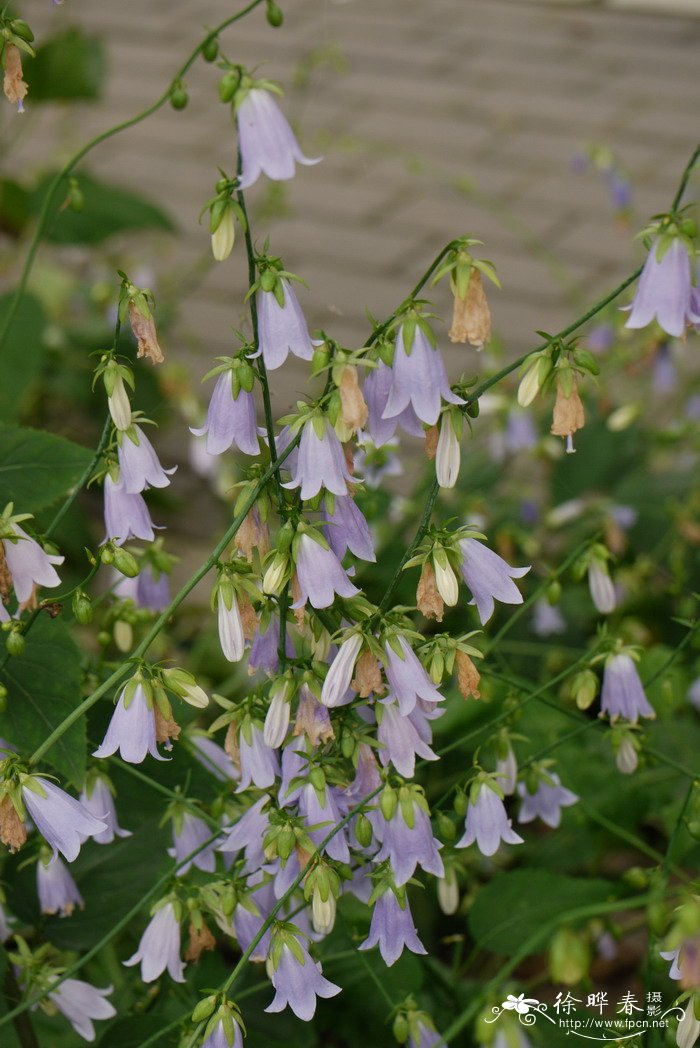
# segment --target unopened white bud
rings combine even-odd
[[[347,691],[350,686],[356,662],[364,639],[356,632],[346,639],[341,645],[324,681],[321,696],[321,700],[324,705],[331,708],[343,703]]]
[[[329,893],[327,900],[324,902],[319,891],[315,889],[312,899],[312,921],[315,932],[319,934],[329,934],[334,927],[336,914],[336,900],[332,893]]]
[[[287,567],[287,559],[286,555],[276,554],[266,571],[263,578],[262,586],[264,594],[274,595],[280,592],[284,584]]]
[[[454,572],[449,562],[445,559],[444,565],[439,563],[437,559],[434,559],[435,580],[437,589],[442,599],[447,606],[454,607],[457,603],[459,594],[458,581]]]
[[[213,256],[216,261],[225,261],[230,255],[234,245],[235,237],[235,223],[233,213],[230,207],[227,207],[217,228],[212,234],[211,239]]]
[[[538,360],[527,370],[519,385],[517,396],[518,404],[522,407],[527,407],[534,401],[540,389],[539,362]]]
[[[597,560],[592,560],[588,569],[588,580],[591,597],[596,608],[601,614],[610,614],[616,608],[616,598],[615,589],[611,578],[606,568]]]
[[[445,915],[452,915],[456,912],[459,905],[459,889],[456,874],[454,870],[448,869],[444,878],[437,879],[437,895],[440,908]]]
[[[623,738],[617,751],[616,758],[616,765],[618,770],[623,774],[630,775],[634,773],[638,766],[638,756],[636,748],[629,738]]]
[[[444,416],[440,430],[436,455],[436,475],[438,483],[442,488],[453,488],[458,478],[461,458],[460,444],[448,415]]]
[[[113,633],[115,645],[120,652],[127,653],[131,651],[133,640],[133,630],[131,624],[119,618],[114,624]]]
[[[693,1048],[700,1034],[700,1021],[695,1017],[694,1006],[694,997],[691,997],[687,1004],[685,1012],[678,1025],[676,1035],[676,1043],[679,1048]]]
[[[111,395],[108,398],[108,407],[113,422],[116,428],[121,431],[128,429],[131,424],[131,407],[122,376],[117,373]]]
[[[266,716],[264,725],[263,738],[265,745],[273,749],[279,748],[284,740],[288,730],[290,719],[290,704],[287,700],[287,683],[282,683],[274,692]]]

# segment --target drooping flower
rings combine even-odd
[[[546,598],[540,598],[535,604],[533,611],[532,630],[538,637],[546,637],[566,632],[566,622],[560,610],[556,605],[552,605]]]
[[[378,753],[381,764],[385,767],[391,762],[399,773],[406,778],[412,778],[415,770],[415,759],[417,755],[425,760],[434,761],[440,759],[420,736],[409,715],[403,717],[397,703],[384,701],[381,706],[380,719],[377,736],[382,747]]]
[[[194,734],[190,740],[194,749],[194,756],[213,776],[221,781],[238,780],[240,774],[233,761],[226,751],[213,740],[204,735]]]
[[[693,304],[692,296],[693,290],[689,249],[686,243],[679,237],[668,238],[664,237],[655,239],[649,251],[625,326],[634,329],[644,328],[655,319],[666,333],[675,337],[683,337],[687,323],[699,323],[700,319]]]
[[[2,57],[4,72],[3,90],[6,97],[12,104],[16,103],[18,113],[24,112],[24,99],[28,91],[28,84],[24,81],[20,49],[13,43],[5,42]]]
[[[309,831],[309,835],[318,847],[342,818],[336,794],[326,783],[322,789],[317,789],[309,782],[301,788],[298,799],[299,810],[307,825],[319,827]],[[339,862],[349,863],[350,859],[346,832],[344,828],[328,842],[323,850],[332,858]]]
[[[323,529],[331,548],[339,560],[344,557],[348,549],[357,557],[368,562],[376,562],[376,556],[372,537],[367,521],[352,497],[348,496],[335,496],[332,513],[325,509],[323,516],[328,526]]]
[[[236,104],[236,115],[239,137],[239,145],[242,163],[239,187],[244,190],[254,184],[262,173],[272,180],[280,181],[292,179],[295,173],[295,162],[305,165],[315,165],[322,158],[308,158],[302,153],[292,129],[279,107],[272,92],[262,87],[251,87]]]
[[[286,944],[282,945],[276,965],[273,969],[271,979],[275,992],[275,997],[265,1011],[274,1013],[282,1011],[287,1005],[302,1021],[310,1021],[315,1013],[317,997],[328,999],[341,992],[341,988],[323,977],[320,963],[315,962],[297,937],[292,948]]]
[[[454,343],[468,343],[479,351],[491,338],[491,314],[484,288],[481,273],[477,268],[472,267],[469,277],[465,296],[460,296],[455,288],[452,324],[449,333],[450,341]]]
[[[648,701],[634,661],[628,653],[622,652],[608,657],[605,666],[601,696],[601,711],[608,714],[612,722],[622,717],[634,724],[641,717],[653,719],[656,715]]]
[[[380,360],[375,368],[369,370],[365,380],[363,392],[368,410],[367,432],[376,448],[386,445],[393,437],[399,424],[409,434],[418,437],[423,436],[423,426],[410,403],[400,414],[385,419],[384,414],[392,388],[393,378],[392,370],[387,364]]]
[[[291,712],[289,689],[286,681],[282,681],[272,691],[264,723],[263,739],[266,745],[273,749],[277,749],[281,746],[285,739],[289,728]]]
[[[377,946],[386,965],[390,967],[397,961],[406,947],[415,954],[426,955],[427,951],[419,939],[405,891],[400,892],[400,901],[394,891],[389,888],[379,896],[374,905],[368,938],[357,949],[368,950]]]
[[[490,619],[493,613],[495,599],[507,604],[521,604],[524,598],[512,580],[526,575],[531,567],[513,568],[483,543],[473,538],[467,538],[459,541],[462,558],[460,569],[467,587],[471,590],[482,625]]]
[[[55,857],[60,851],[69,862],[73,861],[79,853],[82,841],[105,831],[107,824],[103,819],[96,818],[75,799],[45,778],[33,775],[24,777],[22,785],[22,799],[37,829],[52,849]]]
[[[156,722],[153,701],[150,689],[147,691],[141,678],[135,676],[124,686],[102,743],[92,756],[99,758],[106,758],[118,751],[124,761],[135,764],[142,763],[148,753],[160,761],[168,759],[159,754],[156,742]]]
[[[535,793],[529,792],[525,783],[518,783],[517,791],[522,800],[517,822],[522,824],[527,823],[539,818],[552,828],[557,828],[561,820],[561,809],[576,804],[579,798],[576,794],[562,786],[557,773],[549,773],[550,783],[543,778],[539,782]]]
[[[111,1019],[117,1014],[115,1008],[106,998],[113,990],[111,986],[101,990],[84,981],[73,979],[64,979],[55,990],[49,992],[48,997],[70,1023],[78,1034],[86,1040],[92,1042],[95,1038],[94,1019]]]
[[[348,598],[356,595],[360,592],[350,581],[340,562],[331,549],[327,549],[307,533],[300,534],[296,555],[296,569],[300,595],[298,600],[293,604],[294,608],[304,607],[307,601],[315,608],[322,609],[333,605],[336,595]]]
[[[498,753],[498,758],[496,764],[496,774],[499,786],[504,795],[508,796],[515,793],[517,783],[518,767],[516,756],[509,741],[506,739],[504,751]]]
[[[433,835],[431,823],[423,801],[413,788],[405,786],[400,789],[401,800],[390,819],[379,820],[374,824],[379,827],[382,844],[376,858],[377,863],[389,859],[397,887],[403,886],[413,875],[418,864],[425,871],[439,877],[444,876],[444,866],[438,850],[442,845]]]
[[[327,418],[317,416],[305,422],[302,432],[297,459],[292,470],[292,480],[282,485],[289,489],[300,488],[300,497],[305,500],[314,498],[323,488],[337,496],[346,496],[348,492],[347,482],[352,480],[339,439]]]
[[[144,497],[140,493],[128,494],[120,478],[116,482],[108,472],[104,480],[104,514],[107,539],[119,545],[131,538],[136,538],[151,542],[155,539],[154,528]]]
[[[60,585],[60,579],[53,566],[64,563],[64,557],[46,553],[36,541],[30,538],[18,524],[12,523],[12,531],[16,541],[8,537],[2,539],[2,546],[7,569],[10,573],[17,600],[21,606],[32,598],[35,586],[53,588]]]
[[[75,882],[67,868],[60,858],[56,857],[45,863],[41,855],[36,865],[37,891],[41,912],[48,914],[57,914],[63,917],[70,916],[76,906],[83,908],[84,902]]]
[[[107,826],[106,830],[94,835],[93,839],[100,844],[108,844],[112,842],[115,836],[122,837],[132,836],[131,831],[123,829],[119,826],[112,792],[108,783],[103,777],[98,775],[94,777],[82,791],[79,799],[84,808],[94,816],[103,819]]]
[[[416,325],[411,348],[407,348],[404,337],[406,325],[402,324],[397,333],[392,373],[392,385],[382,418],[390,419],[398,416],[411,405],[420,421],[429,426],[436,425],[443,401],[452,404],[464,404],[463,400],[451,391],[442,359],[439,350],[432,345],[421,326]]]
[[[524,841],[512,828],[512,821],[508,817],[502,800],[496,791],[487,783],[480,783],[475,796],[473,791],[468,804],[464,834],[455,847],[460,848],[467,847],[476,841],[479,851],[485,856],[490,857],[497,851],[501,842],[512,844],[520,844]]]
[[[217,596],[217,615],[219,639],[223,655],[229,662],[236,663],[243,658],[245,643],[242,620],[236,595],[232,587],[220,587]]]
[[[352,680],[355,667],[363,642],[361,634],[353,633],[343,641],[331,665],[323,684],[321,695],[321,703],[330,708],[347,704],[351,699],[347,695]]]
[[[137,342],[137,358],[147,358],[155,365],[163,362],[165,358],[159,343],[154,316],[143,294],[139,294],[141,309],[135,301],[129,301],[128,313],[133,335]]]
[[[216,868],[216,860],[215,856],[216,840],[212,840],[208,845],[204,846],[207,841],[212,837],[212,830],[203,819],[186,810],[176,814],[173,820],[173,847],[168,849],[168,854],[180,864],[184,862],[177,870],[178,876],[184,876],[192,866],[209,873],[213,873]],[[194,851],[198,852],[189,861],[185,861]]]
[[[455,486],[460,471],[461,453],[459,436],[455,431],[451,413],[445,413],[442,418],[435,459],[436,467],[436,478],[441,488],[451,489]]]
[[[275,370],[284,364],[290,352],[302,360],[310,360],[313,355],[314,347],[303,311],[290,282],[283,278],[279,278],[277,285],[283,298],[283,304],[278,299],[274,291],[267,291],[260,288],[256,293],[259,331],[258,336],[259,348],[257,353],[262,355],[265,366],[269,371]]]
[[[424,1022],[418,1019],[415,1025],[415,1030],[411,1027],[411,1031],[408,1041],[408,1048],[441,1048],[445,1043],[440,1035],[432,1025],[428,1025]]]
[[[243,1048],[243,1036],[239,1024],[231,1017],[229,1029],[232,1029],[233,1035],[233,1039],[231,1042],[227,1033],[227,1025],[222,1018],[216,1024],[202,1044],[202,1048]]]
[[[191,432],[196,436],[206,436],[206,449],[209,455],[219,455],[234,446],[244,453],[255,457],[259,452],[259,444],[256,421],[256,408],[254,394],[241,388],[234,398],[232,382],[232,371],[228,370],[219,375],[212,394],[205,423],[201,428],[191,428]]]
[[[166,969],[174,981],[184,982],[184,964],[180,958],[180,948],[181,936],[179,904],[168,902],[158,908],[147,926],[141,938],[138,949],[129,959],[123,962],[125,966],[141,965],[141,977],[144,982],[151,982],[158,978]]]
[[[245,812],[230,829],[225,829],[226,837],[216,846],[223,854],[236,856],[240,850],[244,850],[245,858],[244,872],[251,872],[259,868],[264,860],[262,842],[269,825],[269,813],[265,809],[270,799],[266,794],[248,808]]]
[[[125,577],[115,570],[113,577],[112,593],[120,599],[132,599],[137,606],[155,612],[161,612],[169,605],[171,597],[169,576],[163,572],[156,574],[149,564],[142,564],[138,576],[134,578]]]
[[[241,780],[236,792],[240,792],[253,785],[261,789],[267,788],[273,785],[280,772],[277,751],[265,745],[262,728],[257,724],[249,720],[241,728],[239,737]]]
[[[120,469],[120,482],[127,494],[131,495],[141,493],[148,487],[163,488],[170,484],[169,476],[175,472],[177,467],[165,470],[161,465],[154,448],[143,431],[137,424],[121,435],[121,439],[119,444],[118,453]]]
[[[590,561],[588,569],[588,579],[591,598],[597,610],[602,614],[610,614],[616,607],[616,596],[614,584],[607,569],[607,565],[595,558]]]
[[[397,635],[397,641],[401,654],[397,653],[393,644],[388,639],[385,644],[386,660],[386,674],[390,689],[398,702],[401,715],[405,716],[411,713],[418,698],[430,703],[442,702],[443,697],[433,684],[405,637]]]

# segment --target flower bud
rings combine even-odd
[[[82,625],[87,625],[92,621],[93,615],[92,602],[86,593],[82,590],[77,590],[74,595],[72,601],[72,607],[73,613],[77,622]]]
[[[6,648],[9,655],[14,656],[19,656],[24,652],[25,646],[25,639],[21,632],[12,629],[8,634],[6,640]]]
[[[454,869],[448,869],[444,878],[438,878],[437,883],[437,889],[438,901],[442,912],[446,915],[452,915],[457,911],[459,904],[459,888],[456,875]]]
[[[129,578],[133,578],[139,576],[139,566],[135,557],[129,552],[120,547],[116,547],[113,551],[113,556],[112,561],[116,569],[122,574]]]
[[[454,488],[459,474],[461,458],[460,444],[452,423],[451,414],[445,414],[441,423],[436,455],[436,475],[438,483],[442,488]]]
[[[518,387],[517,398],[518,404],[522,407],[527,407],[534,401],[540,389],[539,366],[539,361],[536,361],[525,373]]]
[[[549,968],[550,976],[553,982],[571,986],[575,985],[586,977],[590,964],[590,951],[589,944],[582,935],[571,930],[564,928],[556,932],[550,944],[549,959]]]
[[[113,632],[114,643],[120,652],[125,653],[130,652],[133,642],[133,630],[131,624],[121,619],[119,619],[114,622]]]
[[[223,261],[227,259],[231,253],[235,240],[235,226],[234,215],[231,207],[226,206],[217,224],[215,229],[212,229],[211,237],[212,251],[214,259],[218,261]]]
[[[217,1004],[217,995],[212,995],[205,998],[198,1003],[194,1009],[192,1015],[192,1021],[196,1023],[203,1021],[213,1014]]]
[[[122,376],[118,372],[112,382],[112,389],[108,397],[108,406],[111,418],[116,428],[121,431],[128,429],[131,424],[131,407],[129,399]]]
[[[187,106],[189,99],[188,93],[181,81],[177,81],[172,87],[170,95],[170,103],[173,109],[178,110],[183,110]]]
[[[280,27],[283,23],[284,16],[282,11],[275,1],[276,0],[268,0],[266,16],[269,25],[275,28]]]
[[[407,1042],[409,1034],[409,1023],[407,1017],[403,1012],[399,1012],[394,1021],[392,1031],[395,1039],[401,1046]]]
[[[219,55],[219,45],[217,37],[212,37],[206,41],[202,47],[202,56],[206,62],[213,63]]]
[[[266,746],[275,749],[281,746],[287,734],[290,720],[290,703],[288,699],[288,681],[283,681],[274,690],[264,723],[263,739]]]
[[[455,573],[443,552],[443,555],[438,557],[434,556],[433,559],[436,586],[441,598],[447,606],[453,607],[458,603],[459,591],[458,582]]]
[[[366,815],[360,813],[355,822],[354,830],[356,838],[360,846],[364,848],[369,847],[373,838],[373,833],[371,824]]]
[[[618,770],[623,774],[631,775],[635,772],[638,766],[638,757],[637,750],[632,740],[629,736],[625,735],[622,739],[617,750],[616,759],[616,765]]]
[[[314,891],[312,899],[312,919],[314,930],[319,934],[329,934],[332,930],[335,923],[336,909],[336,900],[332,892],[329,892],[325,901],[317,887]]]
[[[697,994],[689,999],[684,1013],[678,1025],[676,1033],[676,1040],[677,1048],[693,1048],[700,1034],[700,1019],[696,1018],[695,1013],[695,1003],[697,999]]]

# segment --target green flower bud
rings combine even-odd
[[[219,50],[218,37],[212,37],[206,41],[202,48],[202,56],[204,60],[210,63],[214,62],[218,56]]]
[[[30,43],[34,40],[35,36],[28,24],[23,19],[14,19],[10,24],[9,28],[13,34],[28,43]]]
[[[0,685],[0,714],[5,712],[7,708],[8,700],[8,694],[7,689],[4,685]]]
[[[477,400],[471,401],[467,404],[466,411],[469,417],[473,418],[477,418],[480,413],[480,407],[478,399]]]
[[[404,1044],[407,1042],[409,1034],[409,1023],[405,1014],[399,1011],[394,1021],[392,1031],[396,1041],[400,1044]]]
[[[439,812],[436,818],[437,826],[437,830],[440,837],[447,842],[453,841],[456,837],[456,829],[450,817],[445,812]]]
[[[230,102],[233,98],[238,88],[240,81],[239,72],[233,71],[226,73],[219,83],[219,94],[220,100],[224,103]]]
[[[188,94],[182,82],[178,81],[171,90],[170,97],[170,103],[173,109],[178,110],[183,110],[187,106],[189,99]]]
[[[355,835],[358,842],[361,847],[367,847],[371,844],[373,836],[372,826],[366,815],[360,813],[355,823]]]
[[[139,566],[135,557],[127,551],[121,548],[116,548],[113,553],[113,563],[115,567],[119,572],[127,577],[132,578],[137,577],[139,573]]]
[[[198,1003],[194,1009],[192,1015],[192,1021],[196,1023],[203,1021],[213,1014],[217,1004],[217,995],[212,995],[205,998]]]
[[[92,620],[93,616],[93,612],[91,600],[84,591],[78,590],[74,595],[72,601],[72,607],[73,613],[77,622],[82,625],[88,625]]]
[[[550,976],[553,982],[571,986],[575,985],[585,978],[588,972],[591,960],[589,944],[583,936],[569,929],[560,929],[554,936],[550,944],[549,959],[549,968]]]
[[[22,634],[16,630],[12,630],[8,635],[6,641],[6,647],[8,654],[15,656],[19,656],[23,653],[25,646],[25,640]]]
[[[277,28],[282,25],[284,16],[282,11],[276,3],[272,0],[268,0],[266,16],[268,22],[272,27]]]

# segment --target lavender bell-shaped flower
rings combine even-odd
[[[84,981],[73,979],[64,979],[56,989],[48,993],[49,999],[71,1024],[76,1032],[87,1041],[95,1040],[94,1019],[111,1019],[117,1014],[115,1008],[106,998],[113,990],[111,986],[101,990]]]
[[[539,637],[545,637],[562,634],[566,631],[566,622],[559,608],[555,605],[550,604],[546,598],[540,598],[535,604],[533,611],[532,630]]]
[[[37,776],[25,776],[22,783],[22,799],[37,829],[52,849],[55,857],[60,851],[70,863],[78,856],[82,841],[87,837],[93,837],[107,829],[106,822],[93,816],[77,801],[47,779]]]
[[[418,864],[426,872],[431,873],[438,877],[444,876],[444,866],[438,850],[442,845],[433,835],[429,816],[422,805],[417,802],[414,795],[409,807],[409,801],[399,803],[391,819],[380,823],[379,827],[382,844],[376,858],[377,863],[389,859],[397,887],[403,886],[413,875]],[[410,799],[411,787],[402,787],[402,791],[407,791]],[[410,826],[406,819],[406,812],[410,812]]]
[[[334,791],[327,784],[319,791],[310,783],[306,783],[301,789],[298,799],[299,811],[308,826],[318,826],[318,828],[309,831],[309,836],[318,847],[342,818]],[[350,863],[350,856],[345,829],[343,829],[334,836],[323,849],[329,856],[339,862]]]
[[[332,513],[325,509],[323,514],[328,526],[323,529],[331,548],[338,558],[342,559],[348,550],[360,559],[370,562],[376,562],[376,556],[372,537],[367,521],[351,496],[335,496]]]
[[[323,684],[321,695],[321,703],[330,708],[345,705],[352,700],[352,694],[348,695],[356,664],[363,642],[361,634],[353,633],[343,641],[331,665]]]
[[[384,768],[391,762],[401,776],[413,778],[415,768],[415,759],[417,755],[425,760],[434,761],[440,759],[421,738],[409,716],[402,716],[397,702],[385,702],[380,705],[381,710],[377,737],[382,747],[378,752],[379,759]]]
[[[168,902],[157,910],[142,935],[138,949],[128,960],[123,962],[126,967],[141,963],[141,977],[144,982],[153,982],[167,969],[172,979],[178,982],[184,982],[184,964],[180,958],[180,944],[181,938],[179,905]]]
[[[76,906],[83,908],[84,902],[76,885],[68,869],[59,857],[45,863],[41,856],[36,865],[37,889],[41,912],[47,914],[57,914],[63,917],[70,916]]]
[[[282,1011],[287,1005],[302,1021],[310,1021],[315,1013],[317,997],[328,999],[340,993],[342,988],[323,978],[321,965],[315,962],[297,938],[294,951],[285,943],[281,948],[277,964],[271,975],[272,984],[276,992],[272,1002],[264,1011],[274,1013]]]
[[[169,476],[175,472],[177,467],[165,471],[159,462],[156,452],[140,426],[134,425],[127,431],[120,434],[120,442],[118,452],[120,471],[120,481],[127,494],[137,494],[149,487],[162,488],[170,484]]]
[[[271,617],[267,627],[264,631],[259,626],[256,631],[251,644],[248,659],[249,672],[258,670],[272,676],[279,670],[279,623],[275,617]],[[286,637],[285,649],[288,657],[293,657],[295,653],[292,643],[287,632]]]
[[[693,292],[689,248],[681,238],[672,237],[669,244],[666,237],[655,239],[648,254],[626,322],[626,327],[634,329],[644,328],[655,319],[666,333],[675,337],[683,337],[687,323],[698,323],[700,319],[692,297]]]
[[[233,397],[232,372],[228,370],[219,375],[212,394],[205,423],[201,428],[191,428],[191,432],[196,436],[206,436],[206,449],[209,455],[219,455],[234,446],[247,455],[256,456],[259,452],[259,443],[257,430],[255,397],[253,393],[240,388],[237,395]]]
[[[173,823],[173,847],[168,849],[168,854],[180,864],[177,870],[177,876],[184,876],[192,866],[209,873],[213,873],[216,868],[216,859],[215,854],[216,840],[211,841],[206,847],[202,847],[212,836],[212,830],[203,819],[187,811],[176,814]],[[186,861],[190,855],[200,849],[192,859]]]
[[[390,689],[398,702],[401,715],[405,716],[411,713],[418,698],[430,703],[442,702],[443,697],[433,684],[427,673],[403,636],[397,635],[398,645],[402,653],[398,655],[393,645],[387,640],[385,644],[386,660],[386,674]]]
[[[227,661],[234,663],[239,662],[243,657],[245,646],[245,640],[242,621],[235,591],[229,586],[220,586],[217,595],[217,619],[219,638],[222,652]]]
[[[225,855],[235,856],[243,849],[245,857],[244,872],[251,872],[259,868],[264,860],[262,842],[269,825],[269,814],[264,810],[269,801],[269,796],[265,794],[249,808],[232,827],[223,829],[226,837],[217,845],[217,849]]]
[[[262,728],[249,720],[241,729],[239,739],[241,780],[236,792],[241,792],[253,785],[261,789],[267,788],[273,785],[276,777],[280,775],[279,760],[276,750],[265,745]]]
[[[408,434],[419,437],[423,436],[423,427],[411,403],[399,414],[388,418],[384,417],[393,382],[393,371],[384,361],[379,361],[377,367],[369,370],[364,385],[363,394],[368,410],[368,420],[365,428],[375,447],[382,447],[392,440],[399,424]]]
[[[171,597],[169,576],[165,573],[156,574],[149,564],[142,564],[139,574],[136,578],[130,578],[122,575],[114,568],[113,577],[112,592],[120,599],[131,599],[138,606],[154,612],[161,612],[169,605]]]
[[[656,715],[648,701],[633,658],[624,651],[608,657],[605,666],[601,696],[601,712],[608,714],[612,722],[622,717],[634,725],[640,717],[653,719]]]
[[[300,497],[305,500],[312,499],[320,492],[322,487],[336,496],[346,496],[348,492],[347,482],[352,480],[341,444],[328,419],[321,416],[315,416],[304,423],[296,461],[291,469],[293,479],[282,486],[292,489],[300,488]]]
[[[383,415],[383,419],[390,419],[401,415],[409,405],[413,407],[416,415],[424,424],[431,426],[437,423],[443,401],[457,405],[465,402],[451,391],[440,352],[432,345],[420,325],[415,326],[412,346],[408,351],[404,337],[406,325],[402,324],[397,333],[392,373],[392,385]]]
[[[202,1044],[202,1048],[243,1048],[243,1038],[240,1026],[235,1020],[232,1020],[233,1034],[233,1042],[229,1041],[225,1026],[222,1020],[219,1020]]]
[[[132,836],[131,831],[123,829],[119,826],[114,801],[111,790],[107,782],[101,777],[97,777],[80,794],[80,801],[84,808],[94,816],[103,819],[107,826],[107,830],[94,835],[93,839],[99,844],[109,844],[114,840],[115,836],[122,837]]]
[[[132,678],[123,689],[102,743],[92,755],[98,758],[106,758],[118,751],[125,762],[136,764],[141,763],[149,753],[157,760],[168,760],[159,754],[156,742],[156,725],[152,697],[146,693],[143,680]]]
[[[15,542],[8,538],[1,540],[7,568],[10,574],[17,599],[20,605],[31,599],[35,586],[53,588],[60,585],[60,579],[53,566],[64,563],[64,557],[46,553],[36,541],[30,538],[19,525],[12,523],[13,534],[18,538]]]
[[[480,541],[472,538],[459,540],[459,545],[462,555],[460,569],[465,582],[472,593],[482,625],[490,619],[493,613],[495,599],[507,604],[519,604],[523,602],[523,597],[513,581],[514,578],[521,578],[530,571],[530,567],[514,568]]]
[[[476,841],[479,850],[484,856],[491,857],[498,849],[501,841],[511,844],[520,844],[524,841],[512,828],[512,821],[508,817],[502,800],[496,791],[486,783],[480,783],[475,796],[473,790],[468,805],[464,834],[455,847],[460,848],[467,847]]]
[[[280,277],[277,283],[284,301],[280,303],[274,291],[267,291],[261,288],[256,293],[259,332],[258,336],[259,348],[254,356],[261,355],[268,371],[276,370],[284,364],[290,352],[302,360],[309,360],[313,357],[314,347],[301,306],[289,281]]]
[[[109,473],[104,478],[104,514],[106,533],[106,539],[121,545],[130,538],[135,538],[150,542],[154,541],[154,526],[142,494],[128,494],[121,480],[115,481]]]
[[[426,955],[427,951],[419,939],[405,892],[401,892],[402,898],[400,903],[393,890],[387,889],[377,900],[373,909],[369,935],[357,949],[368,950],[378,945],[384,963],[390,968],[399,958],[406,947],[415,954]]]
[[[314,165],[322,158],[309,158],[304,155],[289,124],[278,105],[272,92],[262,87],[252,87],[244,93],[242,99],[236,103],[236,111],[241,159],[241,172],[238,186],[244,190],[254,184],[262,173],[272,180],[280,181],[292,179],[295,173],[295,163]]]
[[[296,608],[303,607],[307,601],[316,609],[323,609],[332,605],[337,595],[348,598],[356,595],[360,592],[350,581],[340,562],[332,550],[327,549],[307,533],[302,533],[299,538],[296,556],[296,570],[300,593],[300,597],[291,607]]]
[[[193,755],[218,781],[235,781],[240,778],[240,774],[230,756],[213,740],[204,735],[195,734],[190,737],[193,748]]]
[[[419,1020],[417,1020],[415,1028],[415,1036],[413,1031],[408,1038],[408,1048],[441,1048],[444,1044],[443,1038],[434,1028]],[[495,1040],[493,1048],[496,1048]],[[526,1048],[521,1045],[520,1048]]]
[[[534,794],[529,792],[524,782],[517,785],[517,791],[522,800],[517,822],[522,824],[530,822],[539,817],[545,824],[552,828],[557,828],[561,821],[561,809],[576,804],[579,799],[577,795],[562,786],[559,777],[554,773],[550,773],[552,784],[544,780],[540,781]]]

